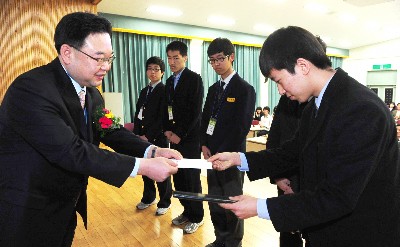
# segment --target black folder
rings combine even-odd
[[[188,192],[178,191],[173,191],[173,197],[180,199],[189,200],[201,201],[205,201],[217,203],[233,203],[237,202],[237,201],[229,199],[229,196],[212,195],[197,193]]]

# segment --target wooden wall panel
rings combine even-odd
[[[0,26],[0,50],[0,105],[8,87],[17,76],[35,67],[46,64],[56,57],[57,53],[54,47],[54,43],[53,38],[56,25],[63,16],[71,12],[82,11],[97,13],[97,6],[92,4],[93,0],[0,0],[1,4],[0,13],[0,19],[2,24]]]

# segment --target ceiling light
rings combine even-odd
[[[326,14],[328,13],[328,9],[325,5],[317,3],[308,3],[303,7],[307,10],[321,14]]]
[[[179,10],[179,9],[162,6],[156,5],[150,5],[146,10],[147,12],[159,15],[164,15],[168,16],[177,17],[182,15],[182,11]]]
[[[254,30],[267,34],[269,34],[275,31],[277,29],[269,25],[263,24],[255,24],[253,28]]]
[[[221,16],[209,16],[207,20],[209,22],[217,25],[232,26],[235,24],[235,20],[234,19]]]

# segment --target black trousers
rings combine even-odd
[[[173,175],[173,179],[175,190],[180,191],[199,193],[202,193],[202,190],[200,178],[201,169],[178,169],[177,173]],[[204,214],[203,202],[199,201],[184,200],[180,200],[181,205],[184,207],[183,215],[187,217],[191,223],[198,223],[203,220]],[[200,144],[198,140],[194,141],[185,141],[178,144],[171,144],[171,148],[181,152],[184,158],[188,158],[197,159],[201,158],[200,148]]]
[[[144,203],[149,204],[155,200],[156,196],[156,191],[155,182],[157,185],[160,199],[156,206],[159,208],[166,208],[170,206],[171,202],[172,190],[171,177],[167,178],[165,181],[161,182],[156,182],[146,176],[142,176],[143,181],[144,183],[144,187],[143,196],[141,200]]]
[[[214,228],[216,238],[216,242],[225,244],[226,247],[236,247],[241,246],[244,232],[244,220],[239,219],[234,213],[229,210],[225,210],[215,203],[209,203],[210,213]],[[235,167],[222,171],[208,170],[207,173],[208,189],[208,193],[212,195],[237,196],[243,194],[244,172],[240,171]]]

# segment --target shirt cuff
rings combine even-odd
[[[130,175],[130,177],[135,177],[137,175],[140,165],[141,158],[140,160],[140,158],[136,158],[135,163],[135,165]]]
[[[257,211],[258,217],[263,219],[270,220],[270,216],[268,210],[267,203],[267,199],[258,199],[257,202]]]
[[[144,154],[143,158],[147,158],[149,156],[147,156],[149,151],[153,148],[157,146],[154,145],[151,145],[147,147]]]
[[[241,171],[249,171],[248,163],[244,153],[239,152],[241,163],[240,167],[239,165],[238,168]]]

